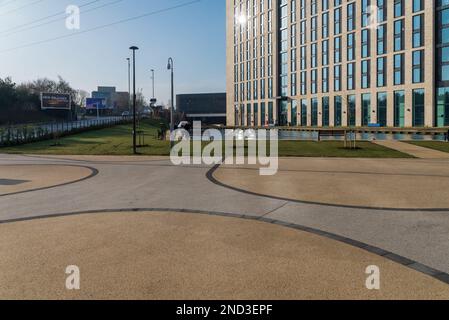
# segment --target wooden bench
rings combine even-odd
[[[355,149],[356,147],[356,134],[354,130],[330,129],[332,130],[319,130],[318,133],[318,142],[322,142],[322,137],[344,137],[344,147],[347,148],[348,146],[348,141],[349,143],[349,147]]]

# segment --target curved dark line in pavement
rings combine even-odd
[[[91,174],[83,178],[77,180],[71,181],[64,183],[46,187],[32,189],[4,194],[0,194],[0,198],[3,197],[21,194],[50,189],[56,188],[73,184],[81,182],[92,178],[99,174],[99,170],[95,168],[87,166],[77,165],[68,165],[60,164],[57,166],[70,167],[85,168],[90,170]],[[0,167],[11,166],[55,166],[55,164],[3,164],[5,165],[0,165]]]
[[[325,203],[316,202],[301,200],[293,199],[258,193],[246,190],[232,186],[226,184],[218,180],[214,177],[214,173],[220,168],[221,164],[218,164],[208,171],[206,175],[207,179],[214,184],[221,187],[238,192],[254,196],[262,197],[275,200],[284,201],[295,203],[311,205],[317,205],[321,206],[342,208],[355,209],[371,210],[382,211],[389,211],[412,212],[449,212],[449,208],[405,208],[373,207],[365,206],[345,205]]]
[[[439,178],[449,178],[449,175],[436,175],[430,174],[396,173],[375,172],[351,171],[339,171],[323,170],[289,169],[279,169],[278,172],[286,172],[309,173],[317,173],[340,174],[347,174],[370,175],[393,176],[405,176],[418,177]],[[258,168],[240,167],[222,167],[221,170],[243,170],[258,171]]]
[[[37,159],[44,160],[57,160],[69,162],[93,163],[96,164],[116,164],[114,163],[121,164],[136,163],[136,164],[144,162],[151,162],[166,161],[170,159],[167,155],[167,159],[140,159],[139,161],[136,155],[136,160],[125,160],[115,161],[93,160],[74,159],[66,158],[61,158],[48,156],[28,155],[18,155],[27,158]],[[88,156],[93,156],[91,157],[100,156],[104,156],[102,155],[85,155]],[[115,157],[122,157],[124,156],[119,155]],[[106,156],[112,156],[110,155],[103,155]],[[125,155],[124,157],[128,157],[130,157]],[[160,156],[156,156],[154,157],[158,157]],[[159,157],[163,157],[165,156],[161,156]]]
[[[199,214],[215,216],[219,216],[257,221],[276,225],[312,234],[346,244],[363,250],[399,264],[410,269],[414,270],[438,280],[449,285],[449,274],[418,262],[385,250],[362,242],[322,230],[301,225],[268,218],[264,216],[256,216],[241,214],[200,210],[186,209],[160,208],[123,208],[121,209],[113,209],[85,211],[47,215],[34,217],[13,219],[9,220],[0,221],[0,225],[4,225],[19,222],[39,220],[72,216],[79,215],[83,215],[107,213],[165,212],[173,212],[180,213]]]

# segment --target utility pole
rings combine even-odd
[[[171,99],[170,118],[170,142],[171,148],[173,148],[173,144],[174,142],[171,137],[174,131],[174,65],[173,60],[170,56],[168,63],[167,69],[172,71],[171,72]]]
[[[131,79],[131,73],[130,58],[127,58],[128,64],[128,91],[129,95],[128,104],[128,111],[131,111],[131,83],[130,85]]]
[[[152,98],[154,101],[155,97],[155,70],[153,69],[151,69],[152,75]]]
[[[139,48],[135,46],[129,47],[131,48],[129,49],[133,51],[133,153],[137,155],[136,134],[136,129],[137,131],[136,124],[136,81],[135,62],[135,51],[140,49]]]

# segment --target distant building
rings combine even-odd
[[[176,100],[177,104],[176,105],[177,111],[184,114],[186,119],[191,122],[196,121],[200,121],[204,124],[226,124],[226,93],[205,93],[203,94],[183,94],[177,95]]]
[[[116,114],[120,114],[121,112],[129,110],[129,106],[130,96],[128,92],[120,92],[116,91],[116,87],[112,87],[100,86],[97,90],[92,92],[92,99],[103,99],[105,102],[105,108],[111,112],[109,113]]]

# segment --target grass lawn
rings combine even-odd
[[[51,140],[12,147],[0,148],[0,153],[27,154],[58,155],[132,155],[132,125],[121,125],[110,128],[87,132],[62,138],[57,141]],[[409,158],[411,156],[368,142],[358,142],[358,148],[354,150],[343,148],[343,142],[337,141],[326,141],[322,142],[304,141],[279,141],[279,155],[287,157],[350,157],[373,158]],[[145,155],[169,155],[170,150],[168,141],[161,141],[156,139],[158,127],[158,122],[145,121],[141,125],[139,129],[145,131],[146,136],[145,141],[146,146],[138,149],[139,153]]]
[[[357,149],[350,149],[344,148],[344,143],[341,141],[324,141],[320,142],[308,141],[279,141],[279,155],[286,157],[292,156],[307,157],[331,157],[376,158],[412,158],[412,156],[369,142],[357,142]]]
[[[121,125],[113,127],[99,130],[86,132],[61,138],[57,141],[53,140],[49,140],[12,147],[0,148],[0,153],[34,154],[53,155],[132,155],[132,125]],[[139,148],[139,152],[144,154],[159,155],[165,155],[169,154],[169,142],[156,140],[158,127],[156,122],[145,121],[140,124],[139,130],[143,130],[146,134],[145,141],[146,146],[143,148]]]
[[[449,143],[440,141],[415,141],[411,142],[407,142],[414,145],[415,145],[432,149],[449,153]]]

